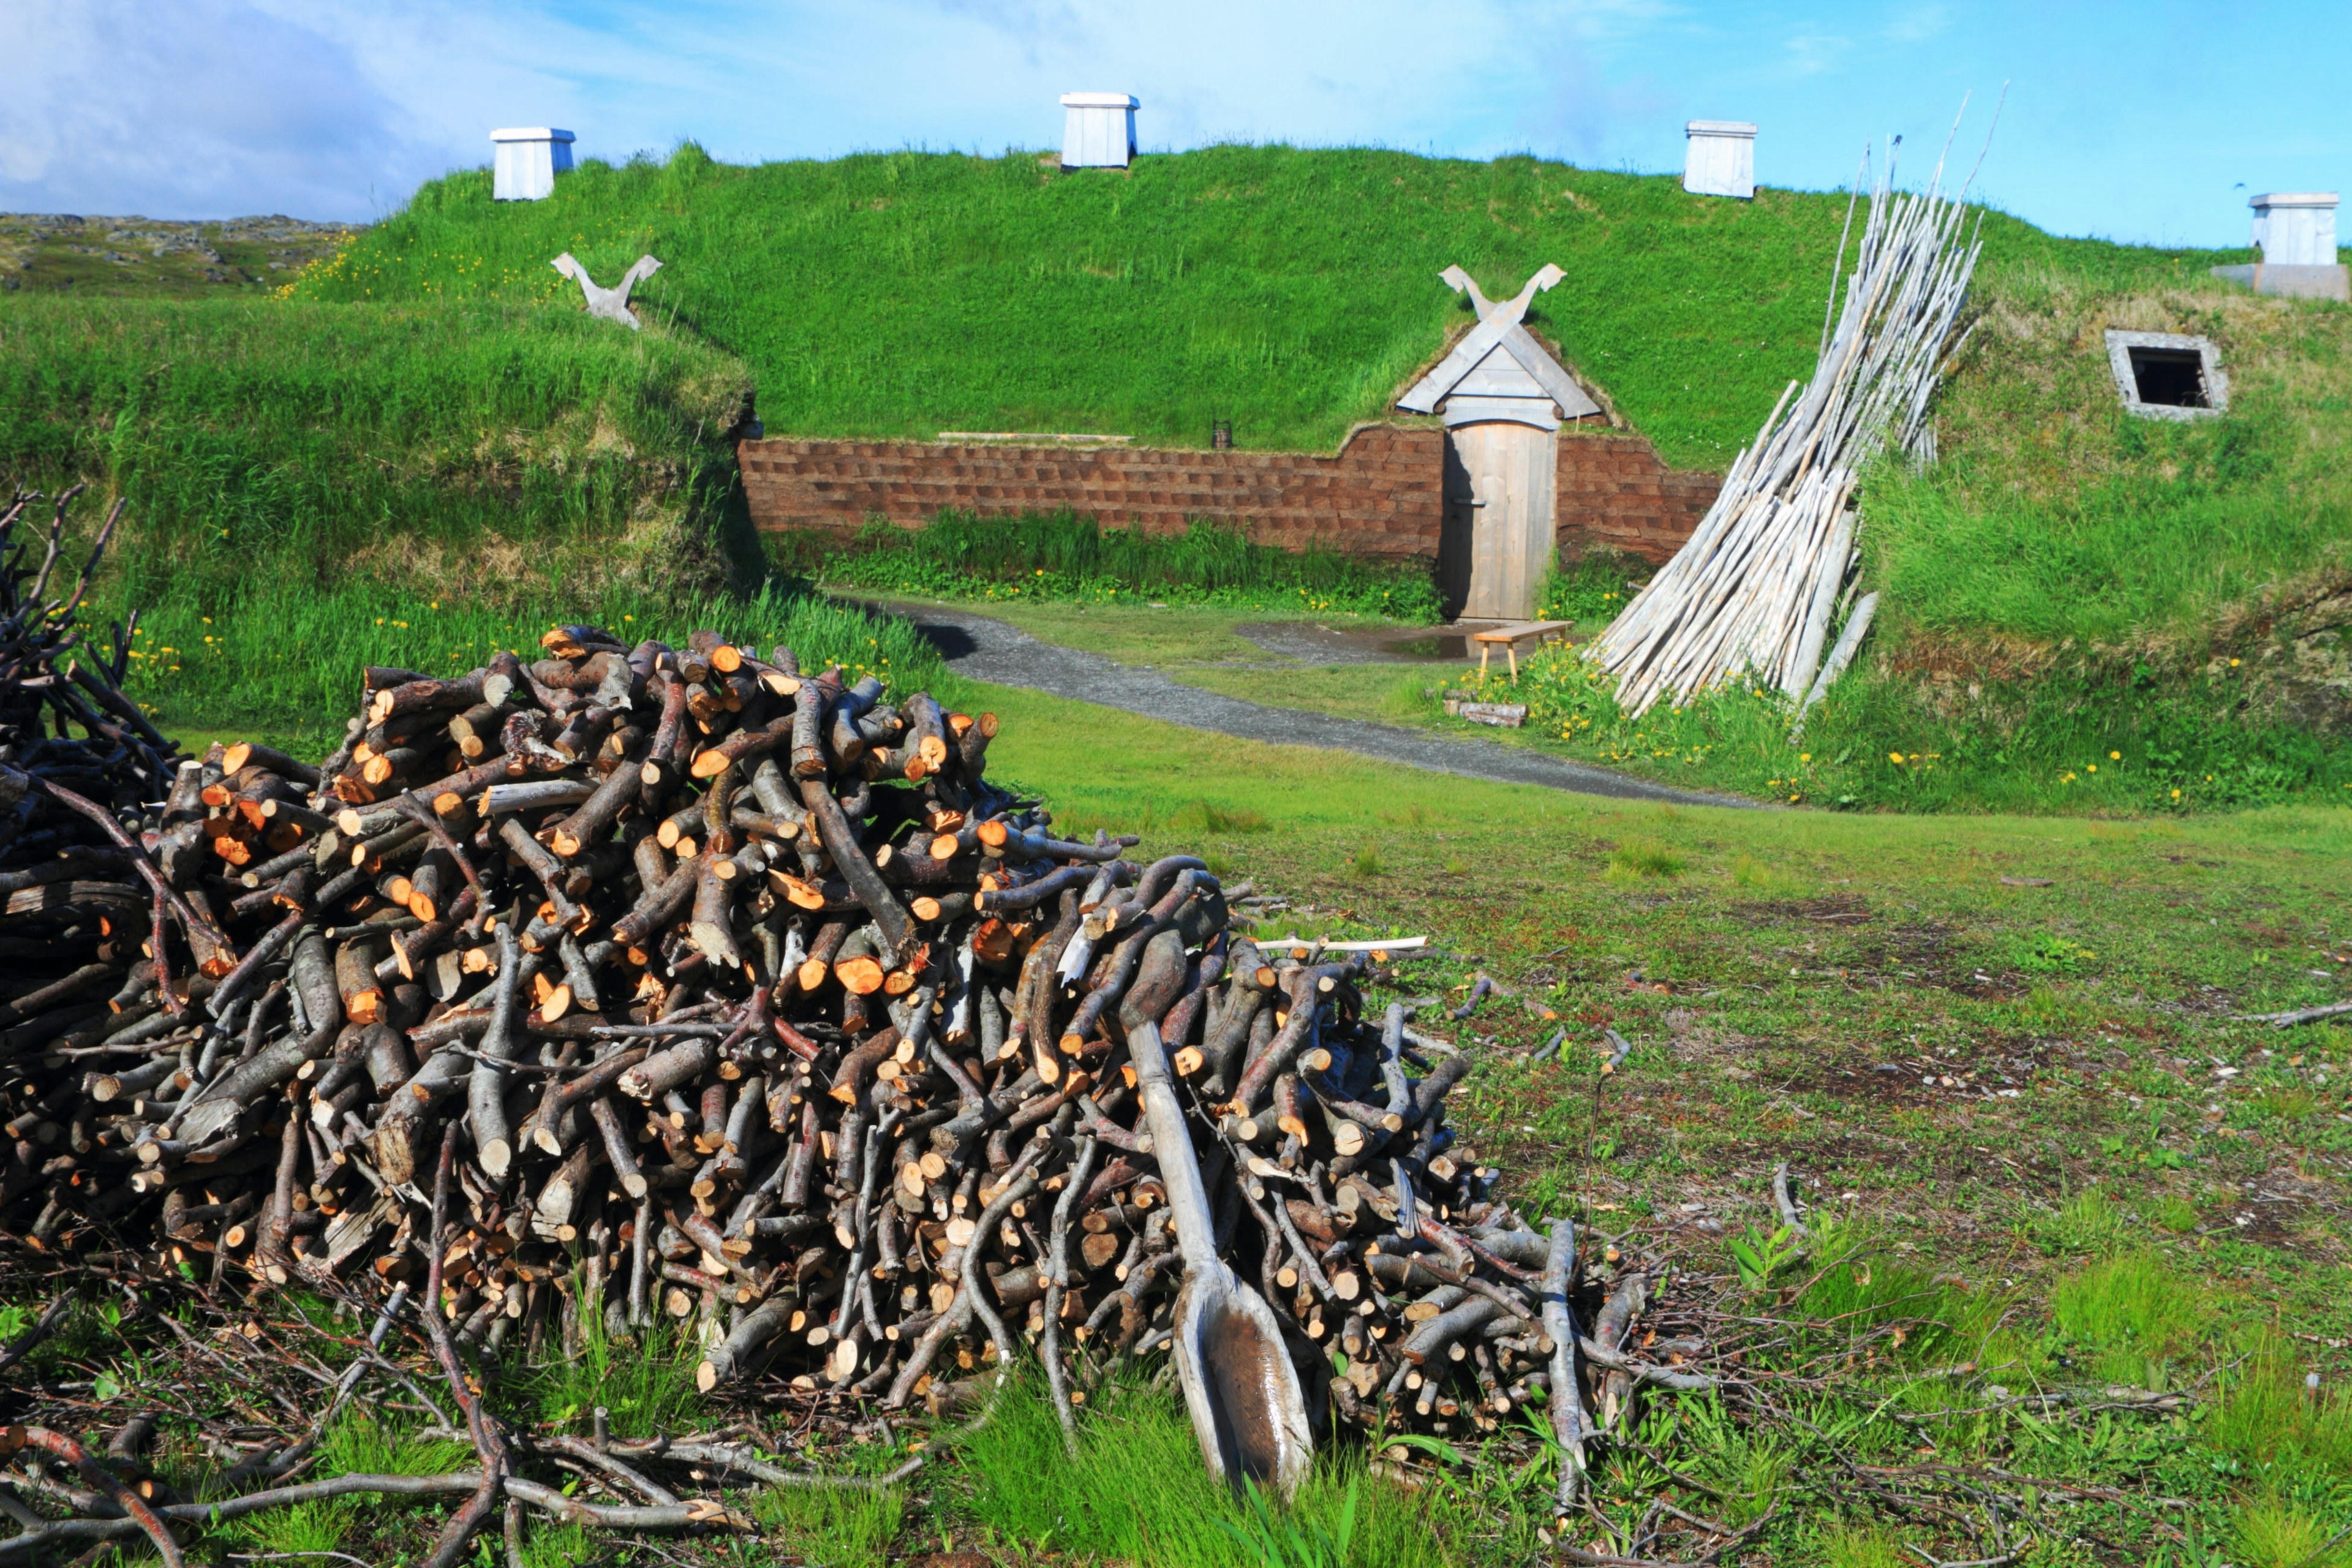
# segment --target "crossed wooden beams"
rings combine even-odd
[[[575,279],[581,285],[590,314],[622,323],[635,331],[641,324],[627,305],[630,294],[635,285],[659,269],[663,264],[648,254],[641,257],[611,289],[598,287],[582,264],[567,252],[562,254],[550,264],[556,271]]]
[[[1536,293],[1549,289],[1566,277],[1559,267],[1549,264],[1528,279],[1516,297],[1499,303],[1487,299],[1472,278],[1460,266],[1450,266],[1440,277],[1454,288],[1468,293],[1480,321],[1432,372],[1399,400],[1398,406],[1409,412],[1428,413],[1500,345],[1559,407],[1563,417],[1571,418],[1600,412],[1598,405],[1527,331],[1521,321]]]

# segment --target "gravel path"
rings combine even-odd
[[[1610,797],[1706,805],[1752,806],[1751,801],[1670,788],[1528,749],[1478,740],[1444,738],[1419,731],[1250,702],[1181,684],[1149,668],[1123,665],[1097,655],[1047,644],[994,618],[943,606],[895,602],[877,606],[910,620],[939,647],[950,667],[970,678],[1113,707],[1184,726],[1255,741],[1341,751],[1434,772]]]

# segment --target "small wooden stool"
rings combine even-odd
[[[1471,640],[1480,646],[1481,657],[1480,671],[1482,678],[1487,673],[1492,650],[1496,645],[1505,647],[1512,682],[1517,681],[1516,647],[1519,641],[1533,640],[1539,646],[1560,640],[1572,623],[1558,621],[1509,624],[1491,630],[1473,634]]]

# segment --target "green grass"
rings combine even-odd
[[[583,1314],[576,1350],[550,1355],[526,1367],[513,1391],[540,1420],[559,1430],[578,1427],[600,1405],[607,1410],[611,1432],[625,1438],[647,1438],[678,1430],[680,1422],[689,1420],[698,1401],[693,1383],[702,1347],[687,1343],[681,1331],[657,1321],[636,1341],[618,1343],[608,1337],[604,1321],[592,1314]]]
[[[829,1568],[877,1568],[892,1558],[891,1547],[903,1531],[908,1499],[903,1489],[786,1489],[762,1490],[754,1500],[751,1512],[773,1542],[805,1562],[824,1563]],[[566,1559],[551,1559],[573,1564],[586,1559],[587,1552]]]
[[[2282,716],[2239,717],[2233,710],[2254,688],[2227,668],[2178,685],[2061,672],[2003,683],[1974,714],[1945,712],[1908,678],[1858,672],[1832,689],[1792,741],[1790,707],[1775,693],[1736,688],[1630,720],[1615,704],[1610,684],[1572,648],[1523,655],[1517,684],[1497,667],[1482,678],[1475,667],[1361,665],[1286,668],[1207,664],[1171,670],[1173,679],[1237,698],[1536,747],[1680,787],[1818,808],[1935,814],[2000,812],[2169,816],[2277,803],[2352,804],[2352,757],[2335,738]],[[1442,690],[1530,707],[1526,729],[1500,731],[1444,716]],[[1150,617],[1128,616],[1124,637],[1095,636],[1129,662],[1160,663]]]
[[[2094,1367],[2097,1374],[2144,1388],[2171,1387],[2174,1364],[2207,1344],[2215,1310],[2198,1282],[2179,1278],[2170,1261],[2152,1252],[2134,1251],[2100,1261],[2061,1286],[2053,1297],[2053,1321],[2060,1331],[2104,1348]]]
[[[1169,603],[1297,614],[1330,612],[1424,624],[1443,618],[1442,604],[1425,565],[1360,562],[1313,546],[1298,552],[1251,543],[1243,529],[1200,519],[1174,536],[1099,526],[1097,520],[1064,513],[986,519],[944,510],[919,530],[903,530],[880,521],[867,526],[846,550],[829,538],[804,540],[766,535],[772,557],[811,568],[826,582],[887,593],[967,598],[981,602]]]
[[[1100,1389],[1083,1424],[1079,1457],[1069,1459],[1049,1397],[1025,1374],[999,1402],[995,1417],[961,1443],[957,1510],[979,1528],[983,1542],[1154,1568],[1433,1568],[1463,1562],[1463,1548],[1449,1538],[1470,1523],[1465,1511],[1364,1475],[1361,1453],[1327,1458],[1304,1485],[1294,1508],[1270,1517],[1246,1500],[1239,1501],[1207,1472],[1181,1403],[1171,1392],[1133,1378]],[[1345,1552],[1297,1553],[1288,1545],[1293,1533],[1310,1542],[1336,1542],[1345,1531]]]
[[[54,489],[78,479],[128,503],[111,560],[120,595],[149,605],[245,588],[327,589],[347,581],[376,581],[498,605],[579,583],[593,552],[597,586],[659,593],[715,586],[730,578],[729,526],[740,521],[726,433],[748,392],[748,378],[730,357],[680,336],[596,332],[580,320],[494,302],[458,307],[324,307],[266,300],[162,302],[36,298],[0,306],[0,475]],[[85,506],[80,528],[94,528],[100,508]]]
[[[2062,668],[1978,687],[1954,710],[1937,689],[1904,676],[1861,672],[1834,687],[1792,739],[1792,707],[1776,692],[1735,685],[1674,710],[1662,704],[1636,720],[1619,710],[1609,682],[1574,649],[1549,649],[1521,661],[1519,682],[1467,673],[1457,688],[1530,706],[1528,739],[1650,777],[1791,804],[1907,812],[2043,811],[2092,814],[2173,814],[2298,799],[2352,804],[2352,760],[2336,738],[2283,713],[2239,710],[2255,704],[2262,689],[2242,671],[2224,668],[2168,684],[2133,670]],[[1435,713],[1434,700],[1423,700],[1423,717]]]
[[[1906,668],[1951,665],[1950,640],[1969,638],[1984,649],[1978,665],[1992,672],[2076,663],[2105,649],[2107,663],[2198,666],[2215,652],[2251,653],[2266,630],[2231,622],[2260,593],[2345,580],[2352,541],[2352,308],[2257,298],[2211,283],[2163,285],[2151,279],[2094,279],[2054,268],[2001,268],[1986,289],[1985,317],[1938,414],[1943,461],[1920,478],[1882,474],[1866,497],[1864,543],[1899,637],[1892,658]],[[2117,405],[2101,337],[2109,327],[2201,333],[2218,346],[2231,385],[2227,416],[2188,424],[2130,418]]]

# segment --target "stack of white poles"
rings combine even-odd
[[[1969,334],[1955,329],[1981,244],[1965,226],[1964,195],[1940,195],[1941,160],[1925,192],[1903,196],[1891,193],[1892,157],[1886,176],[1876,183],[1834,331],[1826,330],[1815,376],[1800,395],[1791,382],[1751,447],[1742,451],[1694,536],[1592,644],[1591,656],[1617,678],[1619,704],[1637,716],[1664,696],[1678,707],[1696,693],[1742,676],[1802,700],[1814,687],[1840,593],[1854,565],[1856,476],[1888,441],[1908,453],[1923,439],[1932,393]]]

